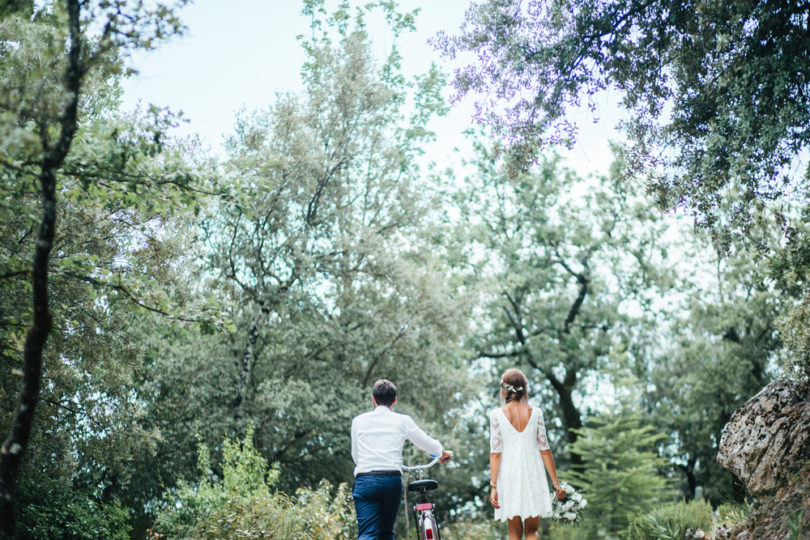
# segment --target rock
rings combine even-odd
[[[731,530],[724,524],[716,528],[714,534],[714,538],[717,540],[726,540],[730,538]]]
[[[752,495],[775,489],[806,460],[810,459],[810,379],[798,380],[780,379],[768,385],[736,411],[724,429],[718,450],[717,462],[740,479]]]
[[[753,497],[755,510],[742,522],[735,525],[728,537],[732,540],[760,540],[783,539],[810,540],[810,379],[796,380],[780,379],[768,385],[736,411],[724,429],[716,461],[740,479]],[[716,538],[724,538],[717,533]]]

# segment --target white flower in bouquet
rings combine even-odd
[[[569,484],[563,482],[561,485],[566,494],[566,498],[562,501],[556,498],[555,494],[552,493],[552,518],[567,523],[575,523],[579,521],[580,517],[580,512],[587,504],[587,500]]]

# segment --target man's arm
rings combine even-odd
[[[411,417],[406,415],[405,418],[405,431],[406,438],[412,442],[416,446],[429,454],[433,458],[440,458],[442,463],[446,463],[451,453],[444,450],[440,442],[430,437],[420,428],[416,424]]]

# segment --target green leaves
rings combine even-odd
[[[226,439],[223,443],[222,480],[211,481],[207,448],[202,444],[197,448],[201,457],[201,473],[196,484],[181,483],[178,490],[166,494],[161,512],[155,525],[155,533],[181,539],[191,538],[234,539],[261,537],[282,538],[349,539],[355,528],[349,491],[343,483],[335,489],[326,481],[321,482],[317,489],[298,488],[295,499],[271,491],[278,476],[278,465],[269,466],[253,446],[253,430],[249,428],[243,439],[236,441]]]

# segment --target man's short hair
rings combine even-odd
[[[390,381],[386,379],[380,379],[374,383],[372,390],[372,394],[377,405],[390,406],[393,404],[396,398],[397,390],[396,386]]]

